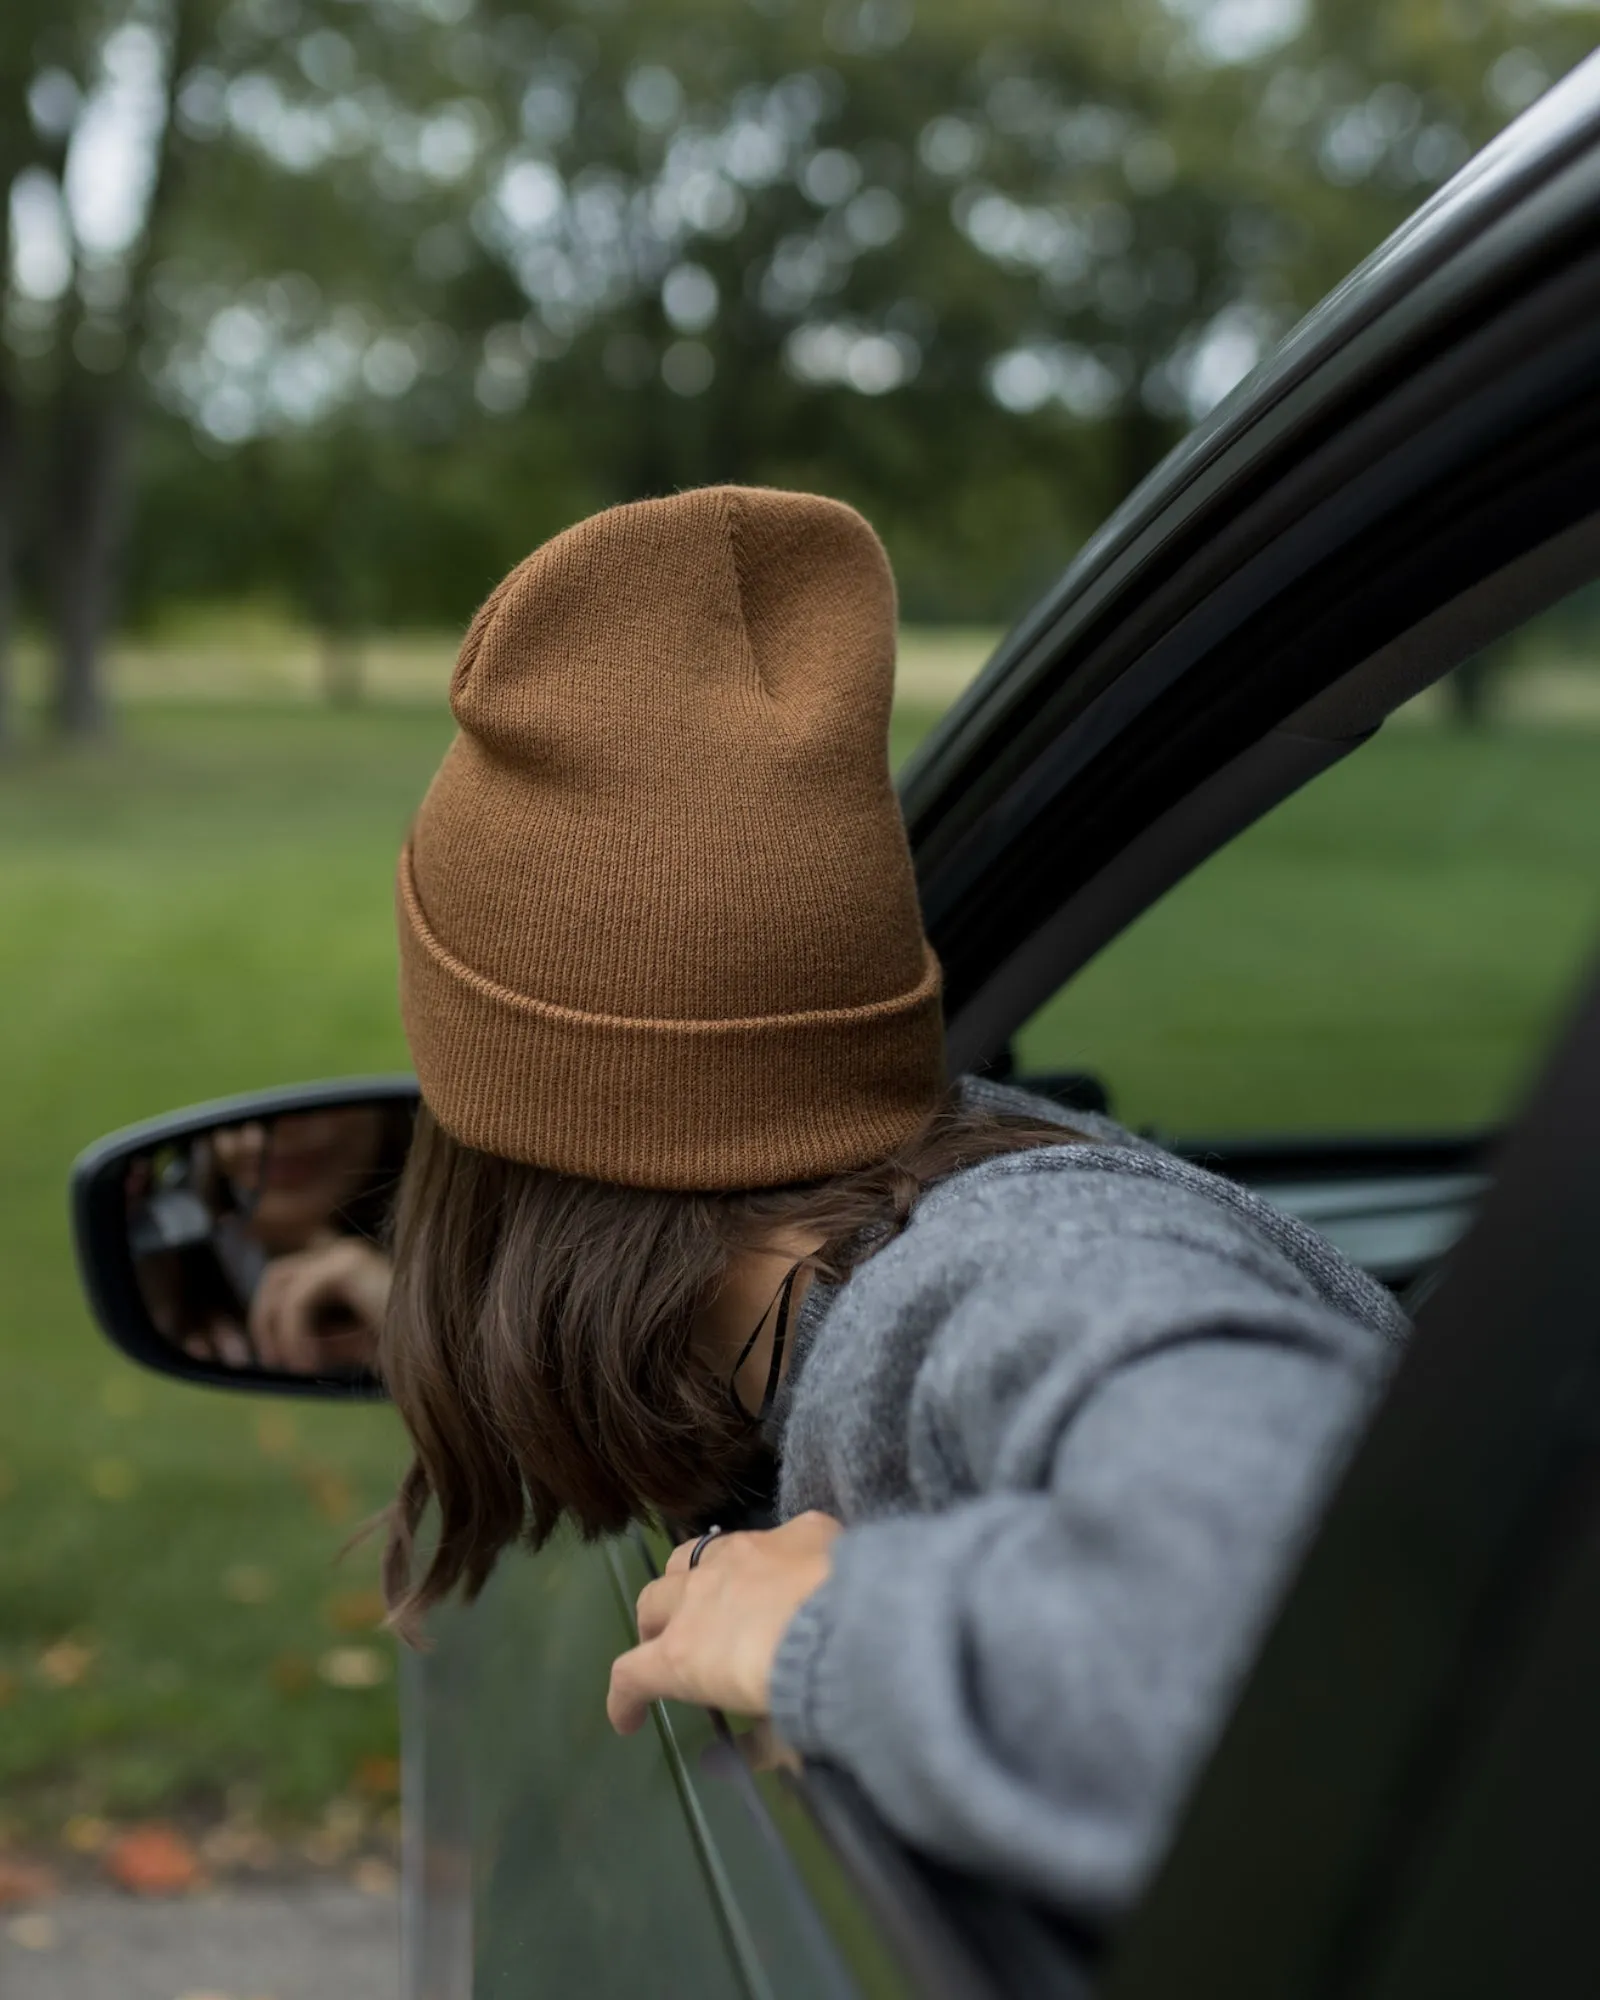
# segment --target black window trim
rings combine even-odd
[[[1411,623],[1403,600],[1395,606],[1398,635],[1363,653],[1298,712],[1265,733],[1149,820],[1099,869],[1065,895],[1021,942],[968,983],[947,1021],[952,1071],[986,1064],[1033,1011],[1161,897],[1265,814],[1363,745],[1386,714],[1478,650],[1600,574],[1600,510],[1587,511]],[[1558,507],[1592,508],[1600,485],[1599,439],[1582,464],[1554,464],[1540,482]],[[1418,586],[1435,592],[1471,568],[1447,532],[1420,557]],[[1480,541],[1500,522],[1536,534],[1542,524],[1540,503],[1523,489],[1508,488],[1474,538]],[[1139,811],[1137,766],[1127,777],[1130,807]]]

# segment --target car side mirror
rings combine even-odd
[[[420,1097],[413,1078],[350,1079],[255,1093],[182,1111],[115,1133],[87,1149],[71,1170],[73,1229],[80,1274],[94,1316],[110,1341],[133,1360],[164,1374],[232,1389],[356,1399],[383,1395],[375,1355],[390,1283],[389,1220]]]

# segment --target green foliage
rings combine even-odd
[[[12,160],[55,174],[74,139],[25,116],[22,95],[46,70],[92,93],[110,28],[143,20],[161,40],[171,117],[145,234],[107,264],[79,245],[73,290],[58,303],[16,297],[7,318],[10,364],[47,486],[68,452],[54,402],[109,374],[143,407],[128,588],[136,614],[185,596],[271,591],[336,634],[373,623],[461,621],[491,579],[549,529],[607,502],[723,477],[813,485],[858,501],[885,531],[914,616],[996,619],[1015,610],[1116,500],[1285,327],[1593,39],[1581,11],[1532,0],[1326,0],[1303,14],[1190,0],[1093,0],[1066,10],[1027,0],[832,0],[827,7],[696,0],[482,0],[473,8],[397,0],[86,0],[42,12],[30,2],[7,17],[13,51],[0,123]],[[28,587],[42,603],[55,531],[49,510],[24,519]]]

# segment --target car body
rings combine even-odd
[[[1323,304],[1131,497],[1015,631],[915,760],[901,788],[929,933],[944,965],[953,1065],[1009,1074],[1017,1030],[1159,900],[1278,805],[1362,746],[1393,710],[1600,571],[1600,62],[1593,58],[1516,123]],[[716,1715],[665,1705],[639,1739],[612,1738],[599,1699],[638,1592],[667,1551],[652,1532],[503,1562],[479,1604],[438,1618],[430,1651],[406,1659],[404,1693],[406,2000],[517,2000],[536,1994],[806,2000],[825,1995],[1273,1994],[1576,1991],[1570,1912],[1541,1905],[1547,1979],[1519,1987],[1492,1939],[1465,1962],[1409,1931],[1411,1960],[1384,1955],[1400,1929],[1353,1925],[1381,1878],[1396,1909],[1394,1760],[1432,1681],[1386,1675],[1380,1638],[1394,1600],[1362,1597],[1354,1577],[1404,1494],[1397,1474],[1377,1501],[1364,1448],[1259,1667],[1150,1895],[1113,1948],[995,1885],[961,1877],[901,1844],[842,1772],[754,1768],[749,1741]],[[1488,1130],[1179,1136],[1180,1147],[1316,1223],[1397,1289],[1428,1283],[1490,1195],[1462,1268],[1508,1273],[1519,1252],[1496,1203],[1538,1183],[1553,1141],[1501,1156]],[[1340,1590],[1361,1603],[1378,1652],[1353,1663],[1348,1686],[1304,1674],[1304,1632],[1343,1631]],[[1341,1772],[1296,1764],[1313,1740],[1341,1745],[1352,1788],[1345,1844],[1296,1858],[1295,1832],[1340,1790]],[[1485,1278],[1467,1300],[1449,1276],[1422,1312],[1429,1355],[1495,1291]],[[79,1174],[79,1242],[107,1224],[104,1168],[122,1137]],[[103,1324],[124,1340],[128,1304],[92,1254],[86,1258]],[[1426,1450],[1448,1454],[1450,1426],[1413,1417],[1406,1373],[1394,1403]],[[1467,1662],[1476,1644],[1464,1594],[1437,1617]],[[1552,1547],[1533,1502],[1492,1531]],[[1439,1546],[1488,1548],[1492,1528],[1460,1516]],[[1253,1714],[1276,1718],[1275,1761],[1251,1737]],[[1491,1423],[1481,1384],[1445,1401]],[[1071,1102],[1084,1081],[1059,1074],[1030,1080]],[[1450,1821],[1438,1757],[1427,1796]],[[1596,1757],[1593,1724],[1573,1755],[1582,1772]],[[1544,1275],[1580,1282],[1551,1248]],[[1571,1844],[1593,1865],[1596,1839],[1580,1829]],[[1501,1930],[1530,1921],[1512,1895]],[[1583,1232],[1557,1202],[1550,1229]],[[1263,1904],[1294,1914],[1259,1924]]]

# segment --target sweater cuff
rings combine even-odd
[[[778,1736],[794,1750],[807,1755],[824,1754],[827,1748],[824,1711],[828,1653],[834,1632],[833,1598],[835,1578],[829,1578],[801,1604],[786,1628],[774,1656],[769,1683],[769,1717]]]

